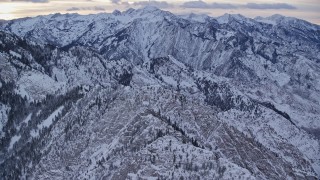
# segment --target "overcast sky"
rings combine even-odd
[[[264,16],[269,16],[275,14],[280,14],[304,19],[317,24],[320,24],[320,0],[205,0],[201,1],[195,0],[171,0],[163,1],[159,0],[157,1],[151,0],[151,2],[144,0],[0,0],[0,19],[12,19],[30,16],[43,15],[60,12],[61,13],[72,13],[87,14],[103,12],[111,12],[116,9],[123,10],[130,8],[139,8],[150,4],[177,14],[183,14],[196,13],[207,14],[214,17],[222,15],[226,13],[235,14],[241,14],[249,17]]]

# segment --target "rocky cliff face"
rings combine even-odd
[[[0,171],[2,179],[133,179],[138,178],[183,179],[302,179],[319,177],[320,171],[319,126],[320,102],[320,27],[302,20],[275,15],[267,18],[250,19],[239,15],[227,15],[217,18],[195,15],[179,16],[151,7],[136,10],[132,9],[119,13],[90,15],[84,16],[73,14],[62,15],[58,14],[7,21],[1,25],[0,40],[0,130],[1,134],[0,149]]]

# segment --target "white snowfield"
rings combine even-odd
[[[26,97],[31,101],[36,100],[40,100],[44,99],[47,94],[52,94],[56,93],[59,89],[63,88],[65,84],[64,82],[57,82],[52,78],[45,74],[38,72],[32,72],[28,71],[30,72],[24,72],[21,76],[18,81],[18,86],[16,90],[16,93],[21,95],[23,97],[27,96]]]
[[[62,111],[64,107],[62,106],[60,107],[54,111],[51,115],[40,124],[38,126],[38,130],[40,130],[44,128],[45,127],[50,127],[53,122],[53,121]]]
[[[17,135],[13,136],[10,142],[8,149],[9,150],[13,149],[14,144],[20,140],[21,136],[20,135]]]

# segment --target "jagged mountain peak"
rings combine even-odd
[[[226,24],[231,22],[232,21],[236,21],[240,23],[249,23],[253,20],[251,19],[246,17],[240,14],[231,14],[225,13],[225,14],[219,17],[217,17],[218,22],[222,24]]]
[[[268,17],[264,18],[270,20],[275,21],[278,23],[276,24],[287,22],[292,22],[290,23],[294,22],[301,23],[306,21],[297,18],[285,16],[280,14],[275,14],[273,15],[272,15]]]
[[[259,17],[253,18],[257,21],[261,22],[275,25],[290,26],[290,25],[302,28],[307,28],[315,30],[318,30],[320,26],[316,24],[313,24],[304,20],[292,17],[282,16],[284,15],[278,14],[274,14],[274,15],[267,17]]]
[[[142,8],[137,9],[133,9],[131,8],[123,12],[123,15],[126,16],[126,15],[132,18],[133,19],[147,19],[150,21],[155,20],[162,19],[165,17],[171,17],[175,16],[175,15],[168,11],[165,11],[158,8],[154,6],[149,5]]]
[[[285,20],[287,21],[288,19],[289,18],[279,14],[274,14],[274,15],[267,17],[263,17],[259,16],[254,18],[256,21],[269,24],[276,25],[280,23]]]
[[[214,18],[209,16],[205,14],[201,14],[189,13],[191,14],[183,15],[178,16],[181,17],[185,19],[199,22],[204,23],[211,19],[215,19]]]
[[[121,14],[122,12],[118,10],[115,10],[111,13],[116,16],[122,15]]]

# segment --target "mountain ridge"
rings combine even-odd
[[[320,94],[320,65],[319,47],[320,37],[319,26],[307,24],[303,21],[272,25],[241,17],[222,18],[221,22],[213,18],[181,17],[161,10],[148,7],[136,10],[131,9],[120,13],[81,16],[75,15],[53,15],[9,21],[0,28],[6,32],[0,32],[1,84],[1,131],[0,172],[5,179],[20,178],[74,178],[87,179],[100,178],[115,179],[156,177],[165,179],[172,178],[236,179],[317,178],[320,171],[319,150],[319,126],[320,102],[317,98]],[[22,113],[17,113],[20,107]]]

